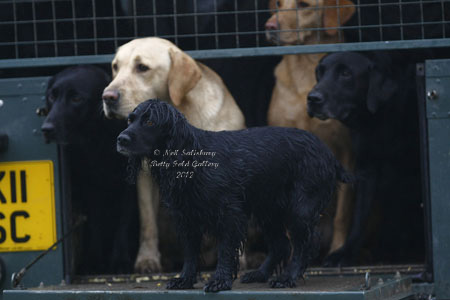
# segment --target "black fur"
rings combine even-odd
[[[120,273],[131,272],[137,250],[138,236],[138,217],[135,187],[125,183],[127,161],[115,151],[115,138],[126,126],[125,122],[105,119],[102,110],[102,91],[110,80],[109,76],[99,68],[92,66],[78,66],[65,69],[50,79],[46,94],[46,108],[48,114],[42,126],[42,131],[47,142],[55,142],[60,145],[67,163],[70,186],[64,186],[65,195],[71,199],[73,218],[78,214],[87,215],[87,222],[83,228],[80,241],[73,241],[78,246],[74,253],[76,261],[74,267],[77,274]]]
[[[407,52],[372,52],[362,53],[349,52],[329,54],[322,59],[316,69],[317,83],[308,96],[308,113],[321,119],[333,118],[341,121],[350,128],[356,161],[356,173],[361,177],[356,188],[356,200],[352,227],[346,242],[343,247],[330,255],[324,263],[329,266],[356,264],[363,243],[367,220],[376,207],[382,208],[382,218],[379,228],[380,238],[378,244],[372,245],[374,255],[376,260],[386,263],[408,263],[421,261],[423,251],[423,216],[420,206],[420,178],[417,99],[415,88],[415,65],[411,64]],[[382,257],[378,253],[384,253]]]
[[[319,214],[332,197],[339,181],[348,182],[352,180],[325,145],[316,137],[308,132],[296,129],[269,127],[253,128],[244,130],[213,132],[201,130],[190,125],[181,113],[168,104],[157,100],[149,100],[139,105],[130,115],[128,128],[119,135],[117,145],[118,151],[130,157],[131,170],[138,171],[140,158],[147,157],[152,174],[159,184],[162,202],[167,206],[175,221],[178,235],[183,246],[185,261],[180,278],[170,280],[167,289],[189,289],[196,282],[197,264],[202,235],[207,232],[218,239],[218,263],[214,276],[205,286],[205,291],[214,292],[230,289],[238,270],[238,255],[246,237],[247,219],[253,214],[262,228],[268,242],[269,254],[258,270],[244,275],[242,282],[266,282],[276,267],[289,258],[291,251],[286,231],[290,234],[293,250],[292,259],[285,267],[282,274],[271,282],[271,287],[293,287],[297,278],[302,276],[314,250],[311,246],[314,228],[319,218]],[[195,162],[205,162],[218,165],[195,167]],[[182,151],[198,151],[190,156]],[[169,164],[168,166],[154,166],[161,162]],[[183,161],[188,167],[178,166]],[[214,157],[203,153],[216,153]],[[180,151],[170,154],[165,151]],[[182,178],[176,178],[180,173]]]

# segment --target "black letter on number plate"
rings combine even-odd
[[[26,172],[25,170],[21,170],[20,172],[21,188],[22,199],[22,203],[26,203],[27,202],[27,198],[26,181]]]
[[[25,211],[16,211],[11,214],[11,220],[10,218],[11,224],[11,237],[14,242],[19,243],[23,243],[27,242],[30,238],[30,236],[26,234],[24,237],[17,237],[16,226],[16,218],[19,216],[23,216],[24,218],[28,218],[29,216],[29,214]]]
[[[1,225],[0,227],[0,244],[4,242],[6,239],[6,231]],[[5,218],[5,217],[0,211],[0,220]]]
[[[2,203],[6,203],[6,199],[0,189],[0,202]],[[4,178],[5,174],[5,171],[1,171],[0,174],[0,181]]]
[[[10,171],[10,179],[11,197],[11,203],[16,203],[16,180],[15,171]]]

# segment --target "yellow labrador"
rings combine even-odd
[[[275,69],[276,84],[273,91],[268,113],[268,124],[275,126],[295,127],[313,132],[329,146],[346,169],[352,170],[354,165],[350,135],[348,129],[338,121],[334,120],[322,121],[316,118],[311,118],[307,113],[307,95],[316,83],[315,74],[315,68],[319,61],[325,54],[311,54],[285,55]],[[270,0],[269,6],[273,13],[266,23],[266,38],[275,44],[284,45],[331,43],[338,43],[342,41],[342,33],[339,28],[352,16],[355,10],[354,4],[349,0]],[[349,185],[343,185],[338,194],[336,212],[334,219],[332,241],[329,251],[333,251],[342,246],[345,241],[351,219],[353,194]]]
[[[208,130],[237,130],[245,127],[245,121],[242,113],[220,77],[213,71],[204,65],[194,60],[168,40],[154,37],[133,40],[119,48],[112,62],[113,81],[105,88],[103,95],[105,113],[108,117],[117,118],[126,118],[131,111],[140,103],[151,98],[157,98],[169,102],[184,114],[190,123],[197,127]],[[160,255],[158,248],[158,234],[156,222],[159,201],[158,188],[150,176],[148,169],[144,169],[137,178],[138,200],[140,212],[140,245],[134,269],[138,272],[153,272],[161,270]]]

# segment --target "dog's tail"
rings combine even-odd
[[[356,180],[356,176],[351,173],[344,168],[340,163],[340,162],[336,160],[336,167],[337,179],[342,182],[345,183],[355,183],[357,179]]]

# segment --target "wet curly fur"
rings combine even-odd
[[[268,245],[268,255],[258,270],[245,274],[241,282],[266,282],[279,264],[291,258],[279,276],[270,283],[273,288],[293,287],[297,278],[302,276],[314,249],[311,245],[315,226],[318,221],[320,213],[335,193],[339,181],[352,182],[352,176],[345,171],[326,146],[313,134],[298,129],[270,127],[253,128],[236,131],[213,132],[201,130],[190,125],[182,114],[168,104],[157,100],[149,100],[139,105],[130,115],[128,128],[118,136],[117,150],[130,158],[130,169],[135,175],[139,168],[141,158],[147,158],[152,174],[159,184],[161,200],[167,207],[175,220],[177,232],[184,251],[184,266],[179,278],[171,280],[167,285],[168,289],[193,289],[198,269],[197,264],[202,237],[205,233],[213,235],[218,240],[218,264],[212,279],[203,287],[208,293],[231,289],[238,270],[238,255],[246,236],[247,222],[252,213],[262,228]],[[186,155],[182,150],[193,151],[216,152],[215,157],[202,155]],[[194,167],[195,162],[219,163],[217,167]],[[188,177],[177,178],[178,172],[188,172]],[[169,167],[154,166],[161,162],[167,163]],[[166,150],[180,150],[167,156]],[[174,166],[183,161],[190,166]]]

